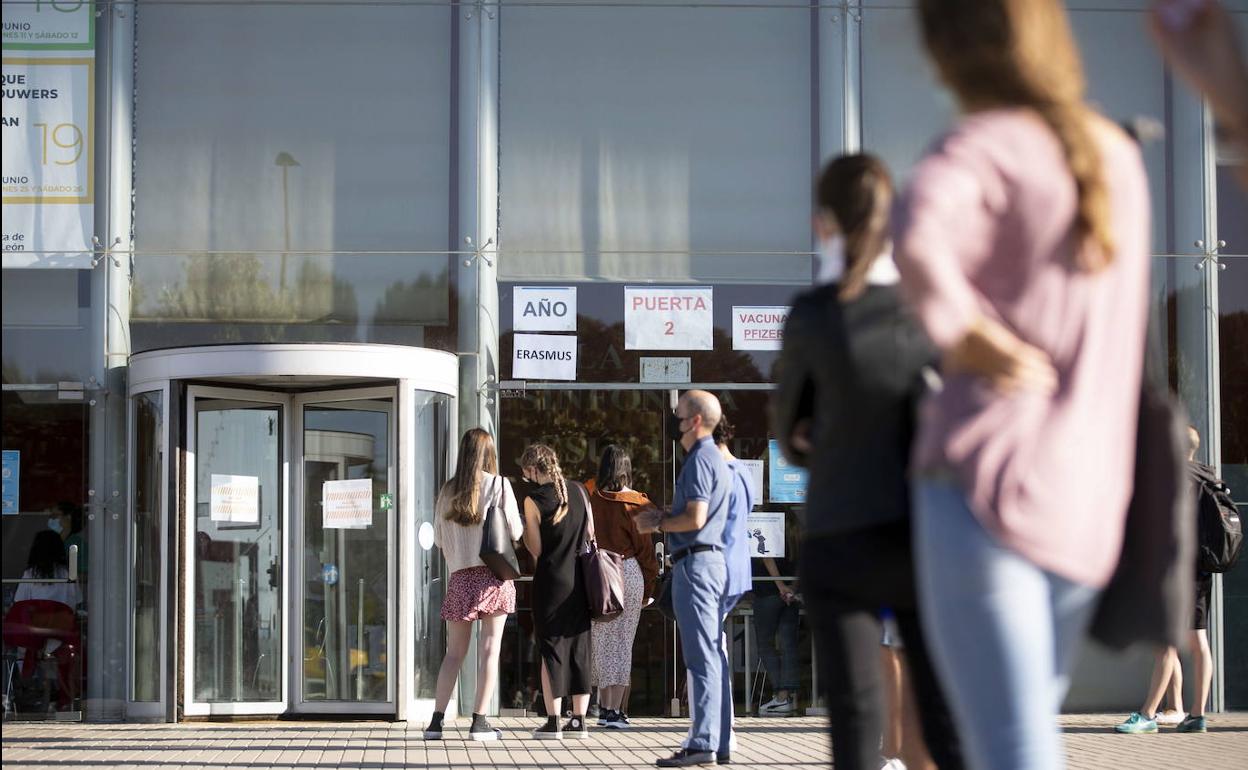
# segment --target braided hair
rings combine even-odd
[[[532,468],[543,475],[550,477],[554,485],[559,505],[552,519],[552,524],[559,524],[568,513],[568,490],[567,483],[555,452],[551,447],[543,444],[532,444],[525,451],[520,460],[521,468]]]

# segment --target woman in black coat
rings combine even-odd
[[[824,169],[817,183],[815,227],[820,244],[820,285],[798,296],[786,324],[773,412],[774,430],[790,460],[811,469],[803,548],[801,576],[803,593],[819,650],[820,671],[825,673],[836,768],[843,770],[877,770],[883,717],[880,653],[882,608],[894,611],[906,646],[929,752],[942,770],[961,768],[962,760],[953,722],[927,658],[918,619],[910,536],[910,504],[907,474],[917,401],[931,377],[935,351],[904,308],[888,243],[888,216],[893,190],[886,167],[871,155],[837,157]]]

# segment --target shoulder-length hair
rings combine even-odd
[[[597,489],[605,491],[619,491],[632,485],[632,471],[631,458],[624,448],[616,444],[610,444],[603,450],[600,460],[596,481]]]

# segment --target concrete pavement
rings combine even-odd
[[[504,740],[486,745],[465,740],[467,720],[458,720],[442,742],[423,742],[419,725],[375,722],[299,722],[188,723],[176,725],[106,724],[5,724],[1,757],[5,770],[27,770],[64,766],[153,770],[226,770],[260,768],[295,770],[335,768],[438,768],[442,770],[467,770],[471,768],[651,768],[656,757],[673,751],[688,724],[681,720],[636,718],[632,731],[593,730],[590,741],[555,744],[532,740],[527,732],[539,723],[534,719],[500,719],[496,723],[507,732]],[[1158,735],[1124,736],[1112,733],[1112,726],[1122,715],[1082,715],[1063,717],[1070,770],[1245,770],[1248,766],[1248,713],[1212,715],[1209,734],[1186,735],[1167,730]],[[738,719],[739,750],[734,755],[734,768],[828,768],[830,759],[824,719],[803,717],[782,719]]]

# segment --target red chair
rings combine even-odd
[[[57,661],[59,677],[59,693],[58,702],[63,708],[72,704],[78,690],[80,633],[76,612],[68,605],[52,600],[25,600],[13,604],[3,619],[3,642],[6,647],[20,647],[26,649],[22,664],[23,676],[30,676],[36,669],[37,661],[48,640],[57,640],[62,644],[51,654]],[[6,688],[11,690],[12,672],[11,667],[6,676]]]

